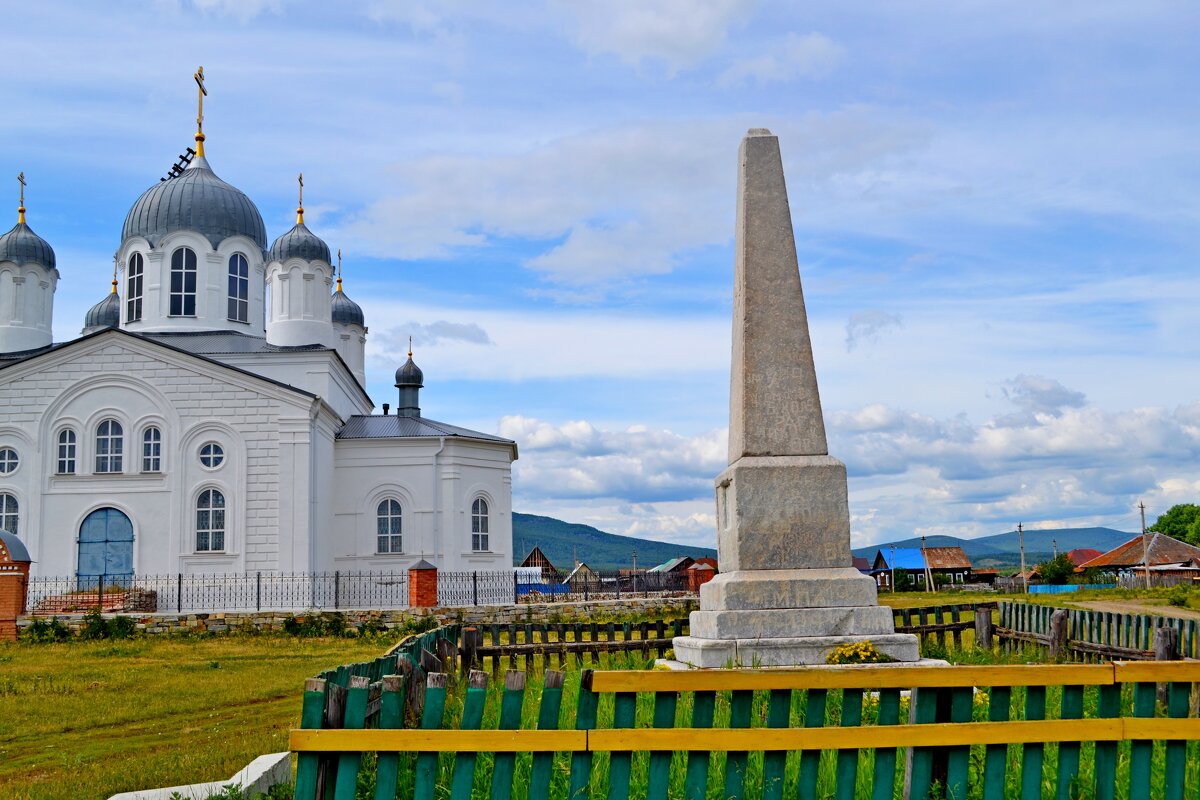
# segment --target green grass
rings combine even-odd
[[[0,797],[15,800],[106,798],[115,792],[226,779],[258,755],[287,749],[287,731],[298,720],[304,679],[330,666],[367,660],[381,654],[386,645],[370,640],[234,636],[199,639],[146,638],[121,641],[74,642],[50,645],[7,644],[0,646]]]

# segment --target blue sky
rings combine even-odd
[[[369,391],[377,403],[394,401],[390,377],[411,334],[428,383],[421,400],[427,415],[518,439],[514,508],[650,538],[713,545],[712,479],[725,464],[736,147],[748,127],[770,127],[781,140],[831,451],[848,464],[854,544],[931,532],[974,537],[1013,528],[1103,524],[1133,530],[1139,499],[1155,514],[1200,495],[1200,264],[1199,11],[1173,2],[782,2],[654,0],[503,3],[376,0],[335,4],[281,0],[133,1],[109,4],[9,4],[8,79],[0,83],[0,174],[26,171],[30,224],[55,247],[62,276],[55,303],[56,340],[77,336],[85,309],[105,295],[125,211],[190,142],[196,105],[192,72],[203,63],[209,84],[205,144],[214,170],[257,202],[273,238],[292,225],[296,172],[304,171],[309,226],[345,255],[346,288],[368,315]]]

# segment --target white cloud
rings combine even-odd
[[[757,3],[753,0],[609,0],[603,3],[560,2],[556,4],[573,22],[573,39],[580,48],[592,55],[613,54],[625,63],[636,65],[647,59],[663,61],[672,72],[692,66],[710,56],[723,45],[730,30],[747,21]]]
[[[1081,392],[1069,389],[1056,380],[1042,376],[1021,374],[1008,381],[1003,390],[1005,397],[1022,410],[1034,414],[1043,414],[1060,417],[1063,408],[1080,408],[1086,404],[1086,396]]]
[[[390,353],[402,351],[406,346],[411,335],[414,346],[431,346],[446,342],[459,342],[480,345],[489,345],[493,343],[486,330],[474,323],[459,323],[440,320],[427,324],[411,322],[395,327],[374,335],[379,347]]]
[[[187,0],[199,11],[217,16],[230,17],[246,22],[265,13],[280,14],[283,10],[283,0]]]
[[[881,334],[889,329],[902,327],[903,323],[899,316],[875,309],[853,313],[846,324],[846,352],[852,351],[861,344],[878,342]]]
[[[724,86],[735,86],[751,80],[761,84],[773,82],[786,82],[802,78],[821,78],[826,76],[841,63],[845,55],[844,48],[825,35],[816,32],[803,35],[791,33],[771,44],[759,47],[763,52],[757,55],[735,61],[717,79],[718,84]]]

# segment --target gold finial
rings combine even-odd
[[[342,255],[340,247],[337,251],[337,292],[342,292]]]
[[[116,259],[114,259],[113,274],[111,293],[116,294],[117,293],[118,281],[117,277],[118,273],[118,263]]]
[[[203,68],[201,65],[193,76],[198,86],[198,103],[197,132],[194,139],[197,143],[197,156],[201,157],[205,156],[204,146],[205,136],[202,131],[203,113],[203,99],[207,94],[207,90],[204,84],[204,77]]]
[[[26,220],[25,219],[24,190],[26,183],[23,171],[17,177],[20,187],[20,198],[18,212],[18,224],[25,224]]]
[[[299,192],[299,201],[297,211],[297,225],[304,225],[303,212],[304,214],[303,205],[303,174],[302,172],[298,174]]]
[[[408,357],[410,361],[413,355],[412,348],[412,335],[408,336],[409,340]]]

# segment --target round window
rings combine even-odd
[[[18,455],[14,449],[10,448],[4,448],[0,450],[0,474],[8,474],[13,472],[18,467],[19,463]]]
[[[218,467],[223,463],[224,457],[223,449],[216,441],[203,444],[200,450],[200,460],[203,466],[210,469]]]

